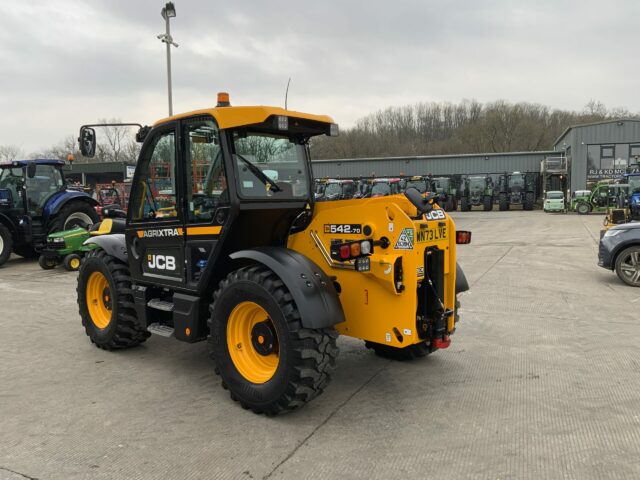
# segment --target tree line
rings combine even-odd
[[[483,104],[474,100],[465,100],[458,104],[446,103],[427,103],[390,107],[370,114],[358,120],[353,127],[343,130],[338,138],[316,137],[311,144],[312,159],[330,159],[395,156],[432,155],[547,150],[552,148],[554,142],[565,129],[572,125],[616,118],[640,118],[638,114],[634,115],[624,108],[608,109],[600,102],[590,100],[580,112],[548,108],[543,105],[523,102],[513,103],[503,100]]]
[[[311,153],[313,159],[331,159],[396,156],[431,155],[547,150],[564,130],[572,125],[618,118],[640,118],[640,114],[632,114],[624,108],[609,109],[601,102],[590,100],[582,111],[556,110],[544,105],[522,102],[516,103],[500,100],[484,104],[474,100],[466,100],[457,104],[442,102],[395,106],[374,112],[359,119],[352,128],[342,130],[339,137],[317,137],[312,140]],[[0,161],[22,158],[55,158],[66,159],[69,153],[73,154],[77,162],[119,162],[136,163],[141,145],[135,141],[134,129],[127,127],[108,127],[97,129],[98,142],[95,157],[90,159],[81,156],[75,135],[69,135],[53,146],[26,154],[18,147],[11,145],[0,145]],[[118,123],[117,119],[101,119],[97,123]]]

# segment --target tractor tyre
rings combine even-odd
[[[484,211],[491,211],[493,207],[493,200],[492,196],[486,195],[485,195],[483,199],[483,207]]]
[[[458,207],[458,202],[456,198],[454,197],[452,197],[452,211],[457,211]]]
[[[581,202],[576,206],[576,210],[578,214],[584,215],[589,214],[591,210],[591,206],[587,203],[583,202]]]
[[[36,251],[31,245],[27,245],[23,244],[23,245],[13,246],[13,253],[24,258],[31,259],[38,257],[38,253]]]
[[[305,404],[320,394],[328,385],[338,352],[336,342],[338,335],[334,328],[310,329],[302,326],[300,314],[287,287],[273,271],[261,265],[253,265],[231,272],[219,285],[210,308],[211,316],[209,321],[212,356],[216,363],[216,371],[221,377],[223,387],[229,390],[232,400],[239,402],[242,407],[258,414],[274,415],[293,410]]]
[[[53,269],[57,266],[57,262],[55,258],[48,257],[44,255],[40,255],[38,261],[39,265],[42,269],[47,270]]]
[[[444,206],[444,210],[448,212],[454,210],[453,206],[453,202],[451,197],[447,199]]]
[[[114,258],[101,249],[97,249],[87,253],[85,259],[81,264],[78,276],[77,291],[79,310],[86,333],[92,342],[99,348],[106,350],[122,349],[136,346],[143,342],[150,336],[149,332],[138,323],[135,310],[129,269],[127,265]]]
[[[63,264],[64,268],[68,271],[75,271],[79,270],[81,263],[81,259],[80,255],[74,253],[65,256],[63,260]]]
[[[525,210],[529,211],[533,210],[534,202],[534,197],[533,193],[526,193],[523,205],[523,210]]]
[[[640,287],[640,246],[632,246],[625,249],[617,255],[615,263],[615,269],[616,273],[621,280],[628,285],[635,287]]]
[[[506,195],[500,195],[499,200],[499,210],[502,211],[507,211],[509,207],[508,201]]]
[[[51,223],[49,229],[49,233],[72,229],[77,227],[81,227],[88,230],[92,225],[100,220],[99,215],[92,206],[85,202],[79,201],[72,201],[62,207],[62,208]]]
[[[467,197],[463,197],[461,198],[460,207],[461,211],[463,212],[468,211],[466,212],[470,211],[471,207],[470,207],[468,198]]]
[[[365,346],[368,348],[373,350],[376,355],[385,358],[402,361],[408,361],[427,356],[432,350],[430,346],[427,342],[423,342],[402,348],[391,347],[391,346],[373,342],[365,341]]]
[[[0,266],[7,262],[11,254],[12,250],[13,242],[13,238],[8,228],[1,224],[0,225]]]

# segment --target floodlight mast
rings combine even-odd
[[[166,28],[166,32],[156,37],[166,44],[167,64],[168,92],[168,100],[169,116],[173,116],[172,99],[172,85],[171,62],[171,46],[178,47],[179,45],[173,41],[173,39],[170,33],[170,18],[176,17],[176,11],[173,2],[168,2],[162,10],[161,15],[165,20]]]

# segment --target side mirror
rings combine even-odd
[[[30,179],[35,177],[36,173],[37,165],[33,162],[29,162],[27,165],[27,177],[30,178]]]
[[[91,158],[95,156],[96,146],[96,137],[95,130],[90,127],[82,127],[80,130],[80,135],[78,139],[80,150],[83,156],[86,157]]]

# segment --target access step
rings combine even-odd
[[[154,309],[168,312],[172,312],[174,308],[174,304],[171,302],[166,301],[156,298],[155,298],[148,301],[147,306]]]
[[[174,328],[162,324],[156,323],[152,323],[146,328],[150,333],[155,334],[166,337],[172,337],[174,334]]]

